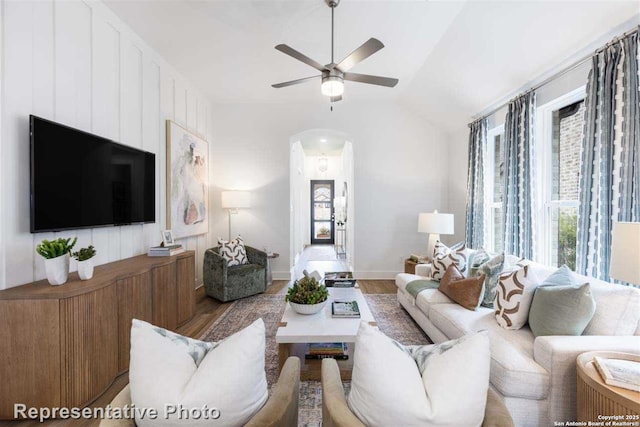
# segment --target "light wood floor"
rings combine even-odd
[[[197,297],[196,314],[192,320],[177,330],[180,333],[195,338],[200,337],[202,333],[226,311],[232,303],[221,303],[205,295],[203,286],[197,290]],[[95,427],[99,426],[99,420],[53,420],[42,423],[35,421],[0,421],[0,427],[29,427],[44,426],[49,427],[70,426]],[[393,280],[359,280],[358,283],[363,293],[367,294],[395,293],[397,289]],[[124,373],[115,380],[113,384],[106,392],[89,406],[93,407],[105,407],[128,383],[128,374]],[[284,281],[274,281],[265,293],[270,294],[285,294],[288,282]]]

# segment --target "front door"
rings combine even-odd
[[[334,192],[334,180],[311,180],[311,244],[334,244],[334,212],[333,208]]]

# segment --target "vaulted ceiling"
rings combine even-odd
[[[375,1],[343,0],[335,11],[336,27],[335,56],[339,60],[372,36],[386,44],[384,49],[354,67],[351,71],[400,78],[400,83],[393,89],[349,82],[345,84],[344,102],[397,99],[408,104],[444,129],[452,129],[497,100],[554,67],[617,27],[640,21],[640,2],[636,0],[574,1]],[[318,74],[315,70],[275,50],[274,45],[285,43],[323,64],[330,62],[330,10],[322,0],[270,1],[213,0],[209,1],[193,1],[106,0],[107,5],[180,72],[218,103],[287,102],[327,102],[320,92],[320,81],[274,90],[271,84]]]

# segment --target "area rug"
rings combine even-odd
[[[258,318],[262,318],[266,328],[266,344],[265,367],[269,388],[277,381],[278,373],[278,350],[275,335],[286,305],[283,295],[269,295],[261,294],[236,301],[202,334],[201,339],[207,341],[219,341],[249,325]],[[392,338],[406,345],[418,345],[431,343],[429,339],[404,309],[399,306],[395,294],[365,294],[365,297],[380,330]],[[299,405],[299,426],[321,426],[322,402],[321,383],[317,381],[303,381],[301,385]],[[345,388],[348,393],[349,383],[345,382]]]

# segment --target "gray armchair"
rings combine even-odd
[[[268,260],[266,252],[245,245],[246,252],[249,264],[228,267],[226,260],[219,253],[219,247],[208,249],[204,256],[204,287],[207,295],[223,302],[231,301],[264,292],[267,288],[267,264]]]

